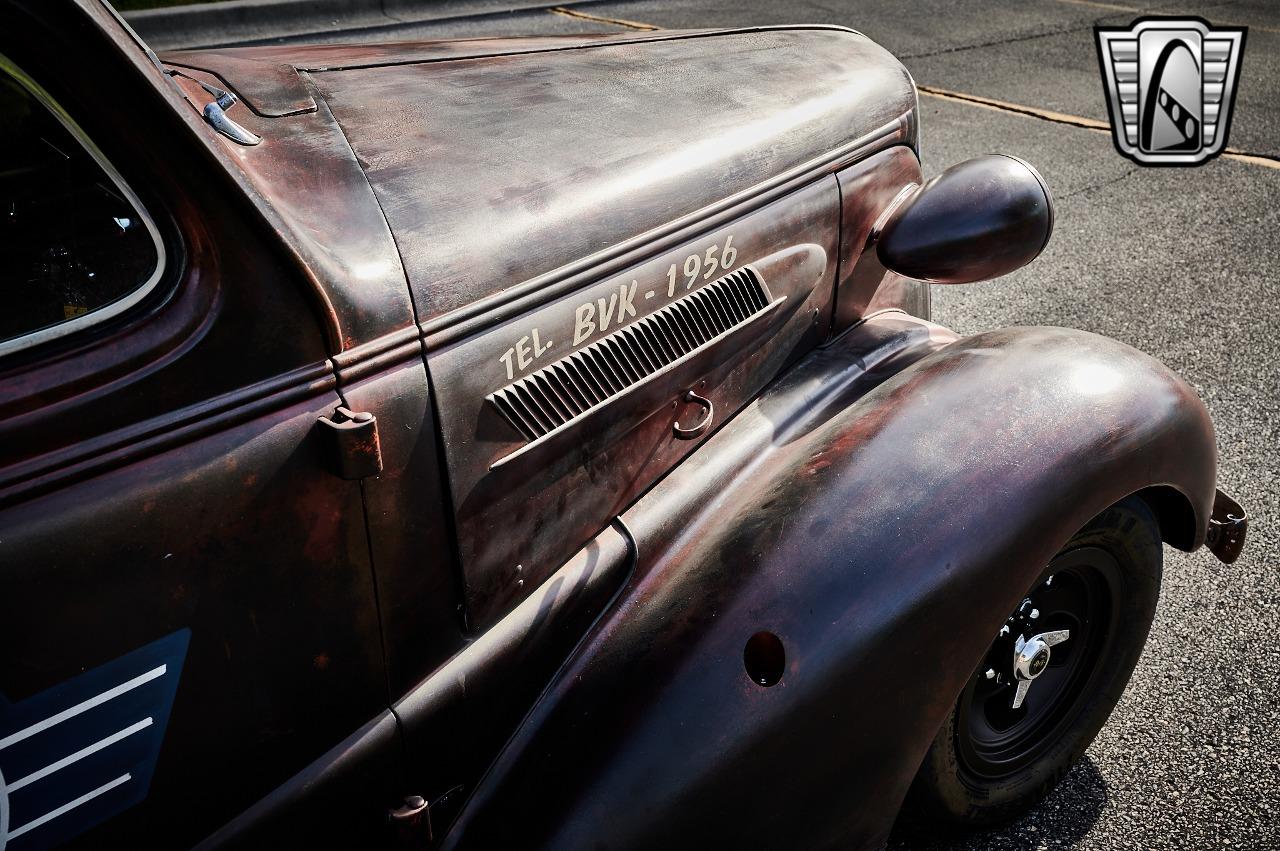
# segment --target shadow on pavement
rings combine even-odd
[[[908,822],[905,815],[895,827],[887,846],[887,851],[988,851],[1035,851],[1070,848],[1087,835],[1100,816],[1108,798],[1106,782],[1090,757],[1086,755],[1073,767],[1055,790],[1033,810],[1021,818],[999,829],[939,839],[927,838],[927,825]]]

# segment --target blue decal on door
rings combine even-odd
[[[10,703],[0,694],[0,851],[26,851],[54,846],[137,804],[147,796],[187,650],[191,630],[183,629],[18,703]]]

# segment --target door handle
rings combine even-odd
[[[682,398],[686,402],[697,404],[703,408],[703,415],[700,421],[692,427],[686,428],[682,427],[678,421],[673,424],[673,431],[675,438],[682,440],[690,440],[698,438],[707,432],[714,418],[714,404],[709,400],[688,389]]]

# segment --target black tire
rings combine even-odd
[[[999,637],[970,680],[930,747],[908,794],[902,821],[911,831],[942,834],[1003,824],[1025,813],[1051,791],[1092,742],[1120,698],[1140,657],[1155,611],[1162,573],[1162,546],[1157,521],[1143,500],[1132,496],[1104,511],[1071,539],[1034,584],[1027,599],[1047,599],[1046,612],[1034,621],[1025,620],[1030,606],[1011,619],[1012,634],[1025,627],[1057,628],[1049,619],[1067,624],[1076,604],[1079,624],[1072,638],[1080,639],[1068,655],[1060,651],[1071,643],[1070,639],[1055,647],[1045,677],[1032,681],[1022,708],[1010,709],[1012,691],[1007,679],[1005,697],[987,673],[1002,658],[1013,659],[1003,643],[1013,639]]]

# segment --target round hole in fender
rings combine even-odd
[[[760,631],[751,636],[744,649],[744,661],[747,673],[754,683],[766,687],[774,686],[782,678],[785,668],[785,651],[781,639],[770,631]]]

